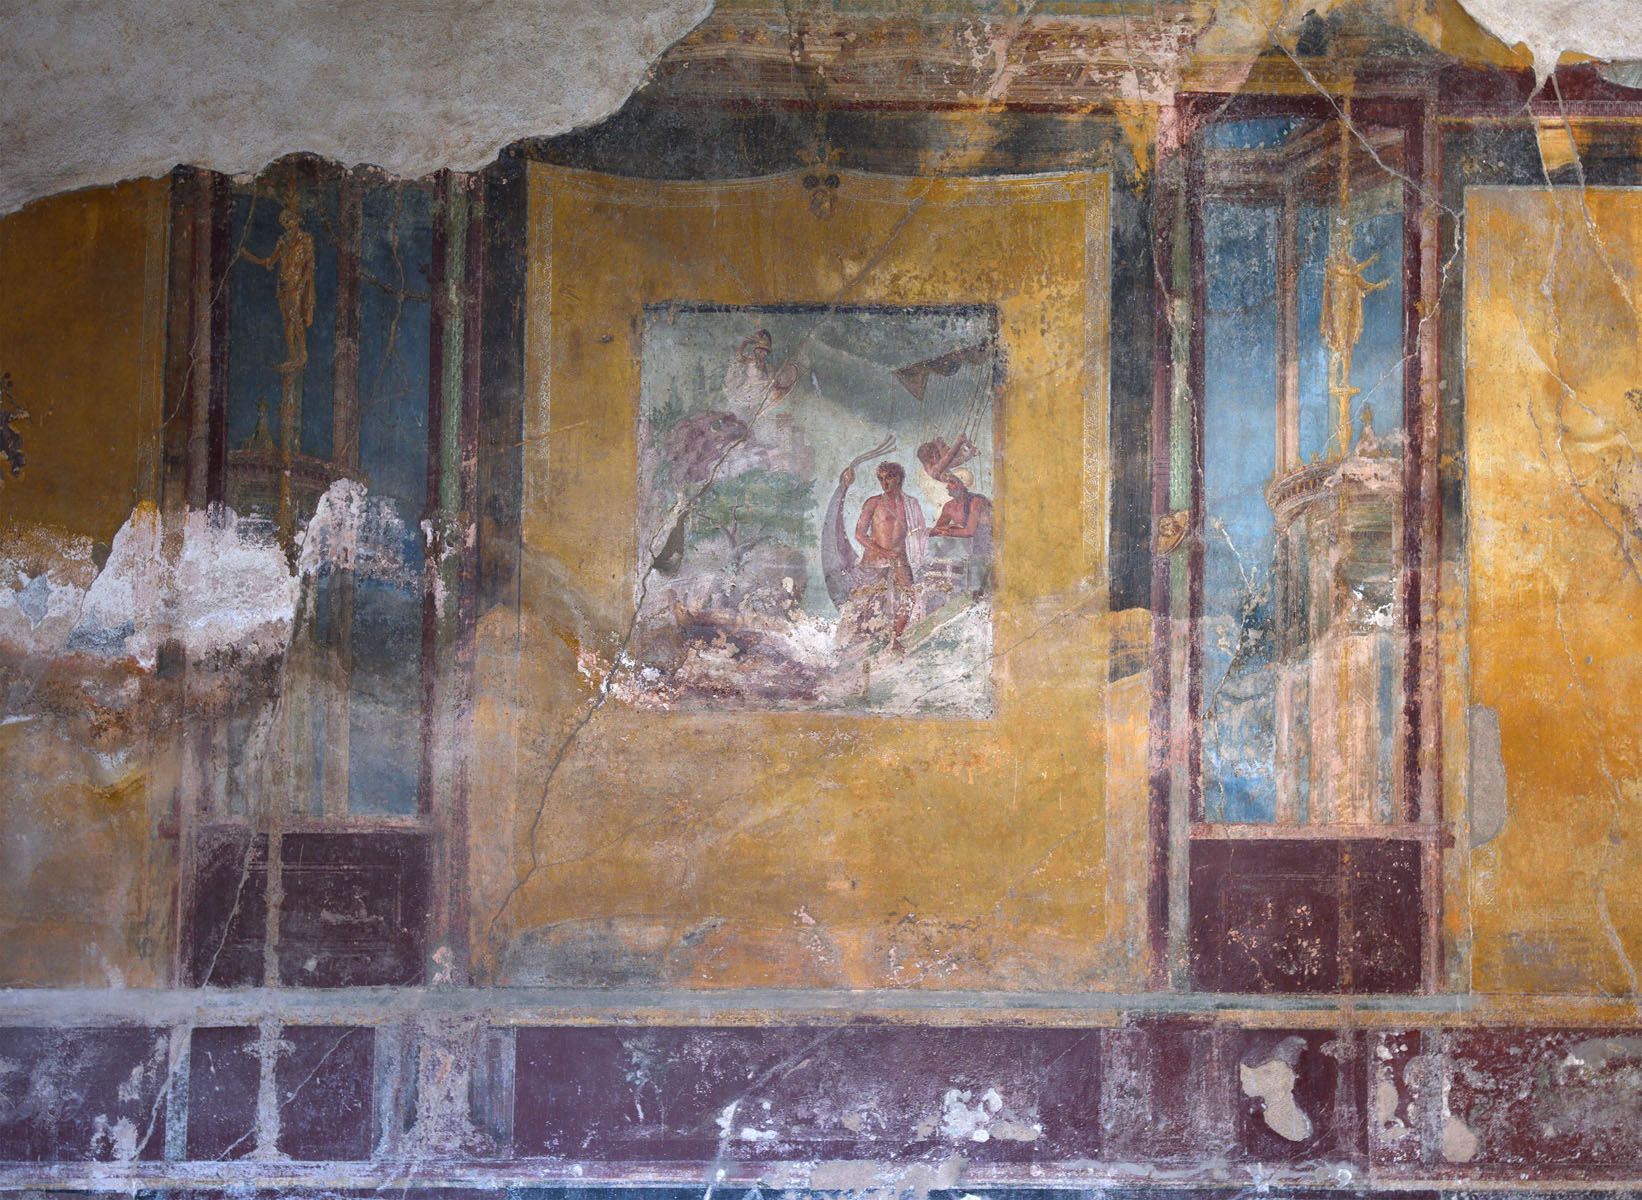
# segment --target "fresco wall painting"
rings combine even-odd
[[[595,985],[874,987],[939,980],[949,987],[1073,987],[1123,951],[1114,909],[1134,903],[1105,874],[1104,723],[1092,730],[1083,712],[1105,713],[1107,638],[1098,581],[1107,536],[1101,461],[1106,434],[1105,310],[1110,181],[1099,174],[932,181],[841,173],[827,217],[815,215],[802,173],[751,181],[656,183],[539,164],[529,169],[531,261],[525,380],[521,616],[480,629],[479,759],[509,773],[475,790],[474,825],[520,850],[516,865],[475,889],[474,912],[495,915],[502,971],[516,981]],[[763,498],[807,497],[734,576],[724,571],[729,539],[711,523],[734,515],[712,489],[764,480],[776,460],[793,464]],[[862,522],[881,462],[901,466],[902,526],[923,520],[931,551],[905,587],[896,540]],[[933,533],[954,497],[929,471],[951,452],[992,511],[991,565],[972,563],[975,539]],[[721,857],[784,863],[778,874],[706,870]],[[827,669],[770,669],[784,645]],[[596,293],[574,282],[592,261],[609,265]],[[530,863],[574,862],[600,880],[542,869]],[[890,548],[862,570],[873,536]],[[790,692],[755,694],[772,677]]]
[[[1002,376],[993,315],[981,310],[849,309],[699,311],[668,304],[645,314],[640,411],[639,661],[658,678],[652,702],[719,707],[819,708],[904,715],[991,715],[992,407]],[[768,364],[780,344],[780,371]]]
[[[728,2],[664,56],[626,108],[593,128],[515,145],[487,170],[411,181],[298,155],[241,178],[181,166],[166,179],[49,199],[0,221],[0,756],[0,1190],[34,1194],[653,1194],[1438,1193],[1629,1189],[1642,1175],[1636,737],[1642,412],[1635,291],[1641,95],[1613,63],[1534,74],[1451,4],[1354,3],[1284,17],[1247,47],[1206,5],[1070,3],[1008,15],[838,5],[779,14]]]

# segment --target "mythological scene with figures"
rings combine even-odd
[[[992,313],[983,307],[733,308],[658,306],[646,313],[641,374],[637,666],[623,693],[638,705],[706,710],[828,709],[899,715],[990,716],[991,582],[994,573],[993,408],[1004,377]]]

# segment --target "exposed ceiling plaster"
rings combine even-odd
[[[642,81],[650,62],[712,10],[709,0],[143,0],[0,0],[0,213],[54,192],[166,172],[181,161],[232,173],[255,171],[281,155],[303,151],[416,177],[442,167],[473,170],[492,160],[500,147],[525,136],[550,135],[598,120],[616,109]]]
[[[218,0],[0,0],[0,214],[51,193],[162,173],[181,161],[232,173],[254,171],[282,155],[305,150],[350,164],[370,163],[400,175],[419,176],[438,168],[476,169],[517,138],[551,135],[596,121],[622,105],[660,53],[710,13],[710,0]],[[1471,15],[1507,44],[1528,46],[1542,75],[1567,51],[1608,59],[1642,59],[1642,27],[1633,20],[1636,0],[1460,0]]]
[[[1541,81],[1556,67],[1563,53],[1582,54],[1605,60],[1642,59],[1642,22],[1638,22],[1637,0],[1459,0],[1463,7],[1483,26],[1508,46],[1525,45],[1533,55],[1535,70]]]

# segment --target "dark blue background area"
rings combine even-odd
[[[400,524],[403,567],[390,578],[358,578],[353,589],[347,748],[350,810],[356,813],[416,813],[420,753],[423,520],[426,508],[429,454],[430,278],[432,267],[432,194],[427,188],[404,185],[366,187],[361,198],[359,271],[358,474],[372,498],[388,501]],[[233,197],[230,230],[236,257],[229,279],[228,448],[239,449],[255,432],[260,403],[276,446],[280,437],[281,364],[287,355],[274,273],[237,254],[240,247],[263,258],[271,254],[280,234],[281,197],[245,190]],[[303,379],[300,452],[323,460],[332,457],[338,252],[339,192],[335,184],[302,188],[296,206],[315,245],[315,310]],[[315,580],[316,637],[328,643],[336,594],[333,572]],[[326,731],[317,719],[312,735],[316,790],[322,775]]]
[[[283,324],[277,301],[277,270],[266,269],[244,257],[240,249],[265,259],[272,253],[281,232],[279,213],[283,201],[262,192],[237,193],[232,200],[230,235],[234,256],[229,278],[229,353],[228,448],[238,450],[255,431],[259,402],[266,404],[266,421],[277,446],[280,436],[281,376],[276,367],[287,358]],[[315,300],[313,325],[307,331],[307,361],[303,374],[300,452],[325,459],[332,454],[332,418],[337,255],[334,234],[338,217],[335,189],[304,189],[297,203],[303,229],[313,238],[315,253]]]
[[[404,572],[395,580],[360,580],[355,589],[349,749],[349,808],[354,813],[412,814],[417,810],[421,697],[420,669],[423,542],[420,525],[427,502],[430,303],[432,229],[430,193],[418,189],[381,187],[367,190],[363,196],[360,262],[359,471],[372,496],[389,500],[403,527]]]
[[[1306,122],[1302,117],[1271,117],[1219,122],[1205,132],[1205,143],[1208,148],[1216,150],[1272,149],[1281,145]]]
[[[367,190],[363,198],[361,243],[359,403],[360,425],[360,470],[372,495],[391,497],[402,518],[415,527],[426,501],[430,307],[428,302],[432,236],[431,195],[418,189],[381,187]]]

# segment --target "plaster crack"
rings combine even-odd
[[[640,577],[636,597],[608,664],[602,668],[591,699],[559,741],[547,764],[538,799],[526,833],[528,864],[505,893],[486,925],[486,939],[493,950],[496,927],[518,894],[541,870],[537,838],[554,782],[581,734],[612,696],[617,678],[631,663],[630,651],[657,566],[653,552]],[[914,196],[874,252],[837,290],[821,313],[788,355],[788,364],[803,349],[856,287],[880,265],[901,234],[922,209],[925,193]],[[773,404],[767,402],[751,415],[742,434],[728,441],[708,471],[706,479],[645,543],[654,552],[670,521],[686,519],[713,487],[726,463],[747,441]]]

